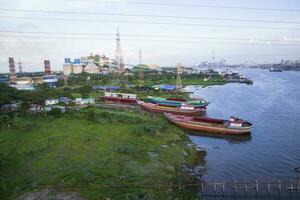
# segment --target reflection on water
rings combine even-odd
[[[204,137],[217,139],[221,139],[229,142],[230,143],[237,143],[235,144],[248,142],[250,141],[252,137],[251,134],[241,135],[230,135],[216,134],[208,133],[197,131],[193,131],[187,130],[186,133],[192,136]]]
[[[189,87],[189,90],[193,92],[192,97],[206,97],[208,101],[213,102],[209,105],[205,116],[209,117],[227,119],[233,115],[247,120],[253,124],[252,134],[248,136],[234,136],[214,135],[197,132],[189,131],[191,140],[199,147],[203,148],[207,151],[206,160],[206,172],[208,177],[220,179],[232,180],[232,176],[243,179],[292,179],[297,176],[293,168],[300,166],[300,72],[294,72],[271,73],[267,71],[248,69],[241,72],[255,81],[254,85],[236,84],[229,84],[222,86],[214,86],[209,88],[193,87]]]

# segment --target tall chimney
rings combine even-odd
[[[50,61],[51,60],[44,60],[45,74],[46,75],[50,75],[51,74]]]
[[[9,57],[9,71],[10,69],[9,82],[11,83],[15,83],[16,81],[16,77],[17,79],[16,75],[15,66],[15,62],[13,57]]]

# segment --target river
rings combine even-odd
[[[254,69],[237,70],[254,81],[253,85],[240,84],[234,83],[221,86],[213,86],[204,88],[192,86],[188,87],[189,91],[194,92],[191,96],[196,97],[202,96],[212,102],[208,107],[206,114],[209,117],[223,118],[227,119],[233,115],[250,121],[253,125],[253,129],[250,136],[238,137],[230,137],[204,134],[200,136],[193,135],[189,130],[191,140],[199,147],[205,149],[207,153],[205,158],[206,164],[206,168],[205,177],[211,180],[232,180],[233,177],[238,180],[262,180],[293,179],[298,176],[293,168],[300,167],[300,72],[284,72],[280,73]]]

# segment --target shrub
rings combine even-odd
[[[96,121],[96,114],[94,110],[89,110],[86,115],[88,121]]]
[[[114,148],[114,151],[122,154],[133,154],[134,152],[134,150],[132,146],[126,145],[121,145],[123,146],[118,146]]]
[[[23,131],[31,131],[37,127],[37,125],[35,123],[27,121],[24,122],[18,125],[18,128],[22,130]]]
[[[53,116],[56,118],[57,118],[61,117],[62,113],[61,109],[59,108],[54,108],[52,109],[48,112],[47,113],[48,115]]]

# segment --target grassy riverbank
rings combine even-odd
[[[186,135],[178,128],[167,123],[163,117],[153,117],[146,113],[142,113],[119,111],[109,111],[100,109],[93,111],[85,110],[63,115],[59,118],[30,116],[17,118],[15,127],[0,130],[0,199],[14,199],[22,194],[36,190],[40,190],[44,186],[62,186],[63,190],[69,189],[76,192],[85,199],[104,199],[109,197],[113,199],[136,199],[140,198],[149,199],[164,199],[168,196],[181,199],[190,198],[193,194],[184,190],[175,188],[168,190],[158,187],[159,184],[181,183],[182,173],[182,165],[193,164],[197,156],[195,151],[192,147],[188,147]],[[152,187],[138,187],[138,186],[147,185]]]

